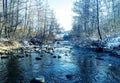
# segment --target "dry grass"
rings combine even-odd
[[[15,41],[3,41],[1,42],[2,44],[0,46],[0,52],[11,51],[9,50],[15,49],[20,47],[21,45],[19,42]]]

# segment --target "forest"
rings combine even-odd
[[[71,30],[69,31],[64,30],[69,27],[63,27],[58,18],[55,11],[51,6],[50,3],[53,0],[0,0],[0,83],[119,83],[120,81],[120,23],[120,0],[72,0],[72,5],[71,12],[73,12],[72,19]],[[61,16],[67,12],[61,12]],[[68,3],[61,0],[62,3]],[[70,19],[66,17],[65,19]],[[57,9],[60,11],[62,10]]]
[[[84,35],[86,37],[94,38],[94,37],[98,39],[102,39],[109,36],[114,34],[119,33],[119,25],[120,19],[119,21],[120,15],[120,11],[119,7],[120,5],[120,1],[118,0],[108,0],[110,1],[106,0],[77,0],[74,4],[73,13],[74,11],[76,15],[72,18],[74,19],[73,23],[73,27],[72,31],[74,32],[73,36],[77,36]]]
[[[3,38],[14,39],[31,38],[29,37],[39,36],[41,38],[45,38],[43,39],[49,38],[50,41],[52,39],[50,38],[54,38],[54,35],[60,31],[60,27],[54,14],[54,11],[51,9],[50,9],[48,4],[47,1],[37,0],[34,1],[30,0],[1,0],[0,3],[0,10],[1,8],[0,15],[0,37]]]

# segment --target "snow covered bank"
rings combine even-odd
[[[96,47],[96,49],[103,49],[100,51],[106,51],[116,55],[119,55],[120,57],[120,34],[115,34],[115,35],[108,37],[102,40],[94,41],[91,45],[93,46],[91,47]]]

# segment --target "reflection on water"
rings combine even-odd
[[[59,48],[56,48],[55,51],[54,55],[46,54],[43,55],[42,60],[37,61],[36,59],[35,61],[35,57],[39,57],[42,55],[38,53],[31,53],[29,57],[20,58],[14,57],[12,57],[8,59],[0,59],[0,83],[21,83],[19,82],[28,83],[33,78],[41,76],[44,76],[45,78],[46,83],[119,83],[120,81],[120,59],[118,58],[108,56],[104,53],[100,53],[98,54],[96,53],[83,48],[76,48],[70,49],[69,47],[59,46]],[[96,59],[96,57],[100,57],[105,59],[102,60]],[[53,58],[53,56],[56,56],[56,58]],[[61,58],[58,58],[58,56],[61,56]],[[66,76],[66,75],[70,77],[69,78],[67,77]]]
[[[23,80],[23,78],[22,74],[23,76],[22,72],[22,68],[20,66],[20,62],[19,64],[18,58],[14,57],[9,57],[11,58],[7,61],[6,65],[6,69],[7,73],[5,77],[6,77],[6,78],[5,82],[8,83],[17,83]]]
[[[22,75],[24,75],[22,73],[23,71],[20,65],[19,60],[15,57],[11,57],[7,60],[0,60],[1,65],[0,66],[0,83],[17,83],[23,80],[24,80]]]

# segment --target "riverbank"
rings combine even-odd
[[[97,52],[102,52],[100,53],[105,52],[109,53],[113,56],[120,57],[120,34],[116,34],[105,38],[101,40],[86,39],[82,38],[78,38],[74,39],[76,38],[72,39],[73,44],[76,46],[88,48],[88,49],[93,50]]]
[[[19,48],[21,45],[18,41],[14,41],[6,39],[0,39],[0,53],[4,53],[8,51],[12,51],[11,50]]]
[[[49,47],[51,43],[52,45],[53,41],[48,41],[44,43],[39,39],[37,38],[33,39],[35,38],[32,38],[28,40],[23,40],[15,41],[7,39],[0,39],[0,55],[3,56],[1,55],[6,55],[6,56],[10,54],[10,53],[14,54],[14,52],[17,53],[15,52],[24,53],[35,52],[36,51],[40,53],[42,51],[47,51],[49,50],[45,50],[43,49],[50,48],[51,50],[51,47]]]

